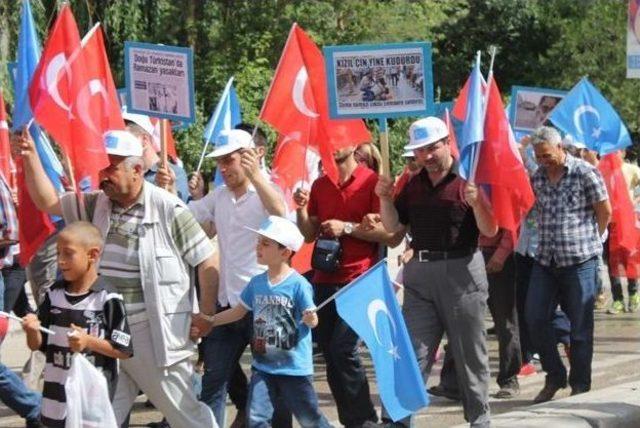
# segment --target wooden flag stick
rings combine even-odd
[[[386,118],[379,118],[380,143],[382,162],[382,175],[391,178],[390,169],[390,161],[389,140],[389,136]]]
[[[161,166],[166,169],[168,168],[168,161],[167,157],[168,157],[167,149],[168,129],[169,123],[168,119],[160,119],[161,143]]]

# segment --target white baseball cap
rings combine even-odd
[[[107,154],[127,157],[132,156],[142,156],[143,151],[142,146],[138,139],[134,135],[127,131],[119,130],[111,130],[104,133],[103,138],[104,143]]]
[[[415,157],[413,150],[406,150],[401,156],[401,157],[406,158],[410,158]]]
[[[126,108],[123,108],[122,114],[123,120],[132,122],[136,124],[142,128],[147,133],[152,136],[154,133],[155,128],[150,119],[149,116],[140,114],[130,113],[126,111]]]
[[[267,218],[260,226],[258,230],[245,226],[246,229],[250,230],[275,241],[296,253],[301,248],[304,242],[304,238],[297,226],[289,220],[282,217],[272,215]]]
[[[254,146],[251,134],[243,130],[237,129],[230,130],[225,130],[221,131],[216,140],[214,150],[206,156],[208,157],[218,158],[239,150],[254,147]]]
[[[562,140],[562,146],[565,147],[573,147],[577,149],[586,149],[586,145],[583,143],[574,139],[572,135],[568,134],[566,134],[564,138]]]
[[[426,146],[435,143],[448,136],[449,132],[447,126],[444,121],[436,117],[431,116],[426,118],[420,119],[412,123],[409,129],[409,144],[403,147],[405,151],[412,151],[418,148]]]

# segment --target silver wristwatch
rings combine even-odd
[[[344,233],[348,235],[349,235],[353,232],[354,226],[354,224],[350,222],[345,222],[344,227]]]

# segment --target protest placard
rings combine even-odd
[[[127,108],[129,112],[134,113],[144,114],[154,117],[192,123],[195,119],[195,110],[193,68],[193,51],[189,48],[168,46],[126,41],[125,46],[125,75]]]
[[[330,117],[335,118],[383,118],[403,116],[423,116],[433,112],[433,89],[431,44],[426,42],[413,42],[409,43],[375,45],[331,46],[323,48],[327,73]]]
[[[551,112],[559,103],[568,92],[558,90],[543,88],[516,86],[512,86],[512,91],[509,116],[514,131],[531,131],[544,124]]]
[[[640,0],[629,0],[628,7],[627,36],[627,78],[640,78]]]

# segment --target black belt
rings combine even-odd
[[[424,262],[444,260],[461,258],[469,256],[476,252],[476,248],[468,248],[464,249],[445,251],[423,250],[414,250],[414,258],[418,259],[419,262]]]

